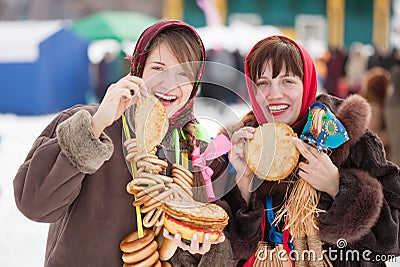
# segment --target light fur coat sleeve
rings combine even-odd
[[[63,122],[59,124],[56,131],[57,137],[61,150],[73,165],[83,173],[92,174],[96,171],[103,165],[105,161],[109,160],[113,154],[114,148],[112,141],[106,134],[102,133],[99,139],[95,138],[95,136],[91,126],[91,116],[89,112],[85,110],[81,110]]]

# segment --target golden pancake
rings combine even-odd
[[[276,181],[286,178],[293,170],[297,166],[299,157],[299,152],[292,142],[292,137],[297,137],[290,126],[283,123],[267,123],[257,128],[252,139],[245,143],[245,150],[247,165],[259,178],[271,181]]]
[[[153,96],[146,97],[140,97],[138,101],[135,113],[135,122],[136,134],[137,146],[139,151],[144,151],[148,152],[152,151],[155,147],[161,143],[163,139],[167,132],[169,124],[165,109],[161,102],[157,98]]]

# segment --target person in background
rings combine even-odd
[[[358,42],[354,42],[350,46],[347,59],[345,65],[345,75],[346,79],[349,89],[349,94],[358,93],[361,89],[361,83],[367,69],[368,60],[368,56],[365,51],[366,49],[363,43]]]
[[[384,104],[385,122],[387,133],[389,139],[389,143],[391,151],[391,159],[395,164],[400,165],[400,126],[399,122],[400,106],[400,64],[394,65],[391,70],[391,81],[393,88],[393,93],[386,99],[386,103]]]
[[[391,161],[391,150],[390,145],[384,112],[386,102],[390,94],[391,83],[390,79],[390,72],[381,67],[373,67],[365,73],[363,87],[360,92],[367,100],[371,107],[371,116],[369,124],[369,129],[378,135],[384,146],[386,154],[386,158]]]

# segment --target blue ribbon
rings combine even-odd
[[[273,224],[274,218],[274,213],[272,207],[272,197],[270,196],[269,195],[266,199],[266,216],[268,221],[270,225],[269,233],[269,237],[270,241],[275,243],[276,244],[283,244],[282,233],[278,232],[276,228]]]
[[[278,232],[276,228],[273,223],[274,219],[274,214],[272,206],[272,196],[268,196],[266,199],[266,217],[270,225],[269,234],[270,241],[275,243],[276,244],[283,244],[283,237],[282,233]],[[292,252],[294,249],[294,247],[292,243],[289,238],[289,240],[288,245]]]

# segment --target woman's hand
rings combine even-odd
[[[222,233],[215,242],[210,242],[210,238],[209,234],[205,234],[204,237],[202,245],[199,244],[197,234],[193,234],[192,239],[190,245],[188,245],[181,240],[181,235],[178,233],[176,234],[172,237],[168,231],[164,227],[164,231],[163,234],[165,238],[172,240],[178,245],[181,249],[189,251],[192,254],[200,254],[202,255],[206,253],[210,250],[212,244],[217,244],[223,242],[225,239],[225,237]]]
[[[128,108],[131,103],[136,103],[138,98],[139,94],[145,88],[144,81],[140,78],[129,74],[122,78],[114,84],[110,85],[97,111],[92,118],[92,127],[96,138],[99,138],[102,132],[105,128],[109,126],[116,120],[120,118],[124,111]]]
[[[307,163],[305,162],[299,162],[299,176],[306,181],[317,190],[328,193],[334,199],[339,190],[339,172],[337,167],[333,164],[331,160],[327,154],[318,152],[316,148],[304,142],[297,138],[293,138],[293,142],[303,156],[307,159]]]
[[[252,172],[248,167],[246,161],[244,150],[245,146],[245,140],[249,140],[253,138],[253,133],[254,135],[255,128],[251,127],[243,127],[234,133],[231,138],[232,146],[231,151],[229,155],[229,160],[231,164],[235,169],[237,173],[236,174],[236,182],[240,191],[241,191],[243,197],[248,204],[250,197],[249,187],[253,177],[254,176]]]

